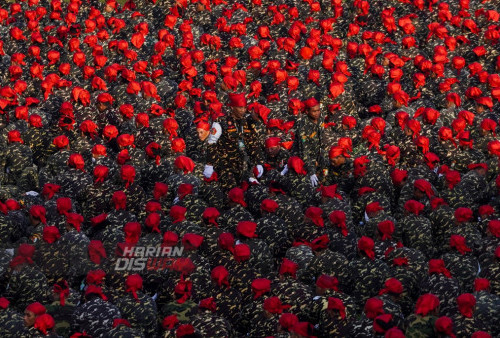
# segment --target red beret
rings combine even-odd
[[[185,216],[187,209],[184,207],[177,205],[175,205],[171,207],[169,214],[172,219],[173,224],[174,223],[178,223],[181,222],[185,220]]]
[[[345,319],[346,317],[345,305],[344,305],[343,301],[339,298],[333,297],[329,297],[328,300],[328,304],[327,309],[330,310],[335,310],[339,311],[339,312],[341,319]]]
[[[340,199],[338,200],[343,200],[343,197],[339,194],[337,192],[337,184],[333,184],[335,185],[323,186],[322,186],[316,190],[319,191],[320,191],[322,197],[335,198]]]
[[[384,210],[383,207],[381,207],[379,202],[373,202],[366,205],[365,211],[368,213],[373,213],[375,212]]]
[[[326,289],[330,289],[336,291],[338,291],[338,285],[339,283],[336,277],[330,276],[323,274],[321,275],[320,275],[316,281],[315,285],[320,288]]]
[[[303,160],[299,157],[295,156],[291,156],[293,157],[290,157],[287,163],[288,167],[294,170],[295,173],[301,175],[306,175],[307,173],[305,169],[304,168],[304,164]]]
[[[68,165],[79,170],[84,171],[84,167],[85,165],[84,160],[82,155],[78,154],[71,154],[68,161]]]
[[[378,315],[384,313],[383,306],[384,304],[382,300],[374,297],[367,300],[364,307],[364,311],[367,318],[371,319],[375,319]]]
[[[449,278],[453,277],[452,276],[450,272],[446,269],[444,261],[441,259],[431,259],[429,262],[429,274],[442,274]]]
[[[279,206],[278,203],[273,200],[268,199],[264,199],[261,204],[261,210],[271,213],[275,213]]]
[[[41,224],[46,224],[46,210],[43,206],[37,205],[33,205],[30,209],[30,215],[35,218],[38,219],[43,223]]]
[[[42,335],[48,335],[55,325],[55,322],[52,316],[48,314],[45,313],[35,318],[34,328],[38,330],[44,334]]]
[[[340,210],[335,210],[330,213],[329,218],[330,222],[337,227],[340,228],[341,232],[343,236],[347,236],[348,234],[348,230],[346,224],[346,216],[344,211]]]
[[[463,236],[459,235],[451,235],[449,245],[450,243],[450,247],[456,249],[459,253],[463,255],[468,252],[469,252],[473,251],[466,245],[466,240]]]
[[[389,220],[387,220],[380,222],[377,226],[378,230],[382,235],[382,240],[391,239],[392,239],[392,234],[394,233],[395,227],[393,222]]]
[[[414,188],[415,188],[425,193],[428,197],[430,199],[434,194],[431,184],[426,180],[422,179],[417,179],[414,183]]]
[[[267,293],[271,291],[271,282],[269,279],[263,278],[252,280],[251,287],[254,294],[254,299],[256,299]]]
[[[166,231],[163,236],[162,243],[164,246],[171,247],[176,246],[178,242],[178,235],[175,233],[171,231]]]
[[[373,260],[375,258],[374,247],[374,242],[371,238],[364,236],[362,236],[358,241],[357,245],[359,250],[365,253],[367,257]]]
[[[139,240],[141,233],[141,227],[140,223],[136,222],[129,222],[124,225],[123,230],[123,231],[125,235],[125,242],[128,244],[136,244]]]
[[[307,108],[311,108],[319,105],[320,103],[313,97],[311,98],[310,98],[304,101],[304,103]]]
[[[477,293],[479,291],[488,290],[490,287],[490,283],[488,279],[484,278],[476,278],[474,282],[474,289]]]
[[[460,207],[455,210],[454,215],[455,219],[459,222],[467,222],[471,220],[473,216],[473,212],[470,208]]]
[[[251,253],[250,247],[246,244],[239,244],[235,245],[233,250],[234,252],[233,254],[236,261],[239,262],[247,261],[250,257]]]
[[[247,221],[240,221],[237,226],[236,228],[236,232],[241,235],[248,238],[256,238],[257,234],[255,233],[257,225],[255,222]]]
[[[462,294],[456,298],[458,308],[460,312],[464,317],[468,318],[472,318],[473,316],[474,310],[476,303],[476,299],[473,294],[467,293],[463,293],[465,294]]]
[[[184,156],[179,156],[175,159],[174,163],[175,167],[183,171],[185,173],[183,174],[191,173],[194,169],[195,165],[193,161],[193,160],[188,157]]]
[[[239,204],[244,207],[248,206],[244,200],[244,193],[242,189],[237,187],[232,189],[231,189],[228,194],[228,196],[229,200],[235,203]]]
[[[488,165],[485,163],[479,163],[477,164],[469,164],[468,167],[469,170],[472,170],[480,168],[486,170],[484,171],[488,171]]]
[[[91,240],[87,248],[88,249],[89,259],[95,264],[100,264],[102,259],[107,257],[105,249],[102,242],[98,240]],[[91,284],[89,281],[89,277],[87,277],[87,284]],[[91,276],[90,275],[92,271],[90,271],[88,276]]]
[[[218,244],[221,249],[232,251],[234,246],[234,238],[232,234],[227,232],[225,233],[221,233],[218,238]]]
[[[5,297],[1,297],[0,300],[0,308],[5,309],[7,309],[10,303]]]
[[[230,93],[229,96],[229,104],[227,104],[231,107],[246,107],[247,105],[245,94],[241,93],[242,94]]]
[[[439,306],[440,302],[438,297],[432,294],[424,294],[419,297],[416,304],[416,314],[419,314],[423,316],[427,316],[429,312],[430,312],[434,310]]]
[[[289,274],[294,278],[296,278],[296,273],[298,269],[298,264],[286,258],[284,258],[279,270],[279,273],[280,275]]]
[[[132,274],[127,277],[125,283],[125,291],[128,292],[132,293],[133,297],[137,300],[139,300],[137,293],[137,291],[141,290],[143,286],[143,280],[141,276],[137,274]]]
[[[39,316],[45,313],[46,313],[46,308],[42,304],[38,302],[35,302],[28,305],[25,310],[28,311],[32,312],[37,316]]]
[[[404,208],[409,212],[418,216],[423,209],[424,209],[424,205],[421,203],[415,200],[410,200],[405,203]]]
[[[323,235],[314,239],[311,243],[311,247],[313,251],[323,250],[327,248],[330,241],[330,240],[327,234],[326,234],[324,235]]]
[[[117,191],[113,193],[112,197],[112,201],[114,205],[116,210],[125,210],[126,208],[126,204],[127,198],[126,194],[122,191]]]
[[[488,231],[494,236],[498,238],[500,238],[500,220],[490,220],[488,224]]]
[[[323,211],[321,208],[312,206],[308,208],[307,208],[305,212],[305,217],[309,218],[315,225],[322,227],[324,226],[324,221],[322,217]]]
[[[51,244],[58,240],[61,236],[57,227],[53,226],[46,226],[43,228],[43,232],[42,237],[44,241]]]
[[[389,293],[400,294],[404,291],[402,283],[397,279],[395,278],[390,278],[385,282],[384,287],[379,293],[379,295],[381,295],[385,293]]]
[[[204,211],[202,215],[203,218],[207,220],[209,224],[212,224],[218,227],[218,225],[216,221],[217,219],[220,215],[220,213],[216,208],[212,207],[207,207]]]
[[[203,236],[192,233],[188,233],[183,236],[182,241],[183,246],[188,250],[194,250],[198,249],[201,245],[204,239],[204,237]]]
[[[229,278],[229,273],[227,269],[223,266],[221,265],[214,268],[211,273],[211,278],[216,281],[216,283],[220,286],[225,285],[229,287],[228,276]]]
[[[349,154],[345,152],[345,149],[339,146],[332,146],[328,154],[330,159],[333,159],[339,156],[343,156],[349,158],[350,158],[350,156]]]
[[[268,137],[265,142],[265,146],[266,148],[279,147],[280,145],[281,139],[278,137]]]
[[[126,182],[125,188],[126,187],[127,188],[134,182],[136,174],[136,171],[134,167],[130,165],[123,165],[121,168],[120,173],[121,179]]]

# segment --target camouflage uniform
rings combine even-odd
[[[58,335],[63,336],[68,336],[71,332],[71,324],[73,316],[74,311],[76,307],[71,300],[66,300],[66,301],[63,307],[58,300],[56,301],[46,307],[47,309],[47,313],[51,315],[54,319],[55,323],[55,331]]]
[[[22,192],[23,191],[37,190],[38,186],[38,180],[37,169],[33,163],[33,155],[30,148],[26,145],[15,142],[8,145],[6,151],[4,161],[2,165],[6,173],[6,178],[3,184],[14,184],[18,186]]]
[[[297,120],[296,125],[296,136],[294,146],[298,155],[304,162],[304,168],[308,173],[308,175],[313,175],[317,173],[318,168],[322,168],[324,165],[324,155],[322,151],[321,141],[324,130],[321,119],[317,123],[312,122],[310,118],[305,115]]]
[[[406,319],[407,327],[405,334],[406,336],[412,338],[427,337],[434,336],[435,332],[434,324],[437,319],[437,317],[430,315],[424,316],[426,317],[415,314],[412,314]]]
[[[123,318],[128,320],[134,329],[136,329],[141,332],[146,336],[154,336],[157,329],[157,314],[155,302],[149,297],[141,292],[137,292],[138,300],[135,299],[131,294],[127,294],[120,297],[115,301],[115,305],[119,310]]]
[[[210,147],[207,163],[213,165],[215,170],[219,175],[221,183],[226,190],[235,186],[243,180],[250,176],[249,172],[255,165],[263,163],[261,138],[256,128],[256,122],[249,116],[245,117],[241,120],[236,120],[230,116],[228,116],[219,120],[222,128],[222,134],[217,143],[217,147]]]
[[[25,329],[23,321],[22,315],[14,310],[9,308],[0,310],[0,334],[4,337],[10,337],[8,338],[18,337]]]
[[[111,338],[129,337],[132,338],[142,338],[146,337],[138,330],[137,330],[130,328],[125,325],[119,325],[109,331],[106,335],[106,337]]]
[[[196,314],[197,310],[197,304],[191,300],[187,300],[186,302],[180,304],[175,301],[169,302],[162,307],[159,313],[162,317],[170,315],[175,314],[181,323],[190,323],[192,317]]]
[[[63,235],[58,241],[66,254],[66,259],[68,263],[64,264],[68,266],[68,276],[73,280],[77,280],[82,279],[82,275],[86,272],[85,269],[89,264],[87,249],[88,245],[90,242],[86,235],[76,231],[76,229],[73,229]]]
[[[472,318],[467,318],[459,313],[451,317],[453,321],[454,326],[454,330],[457,336],[460,337],[472,336],[473,333],[477,331],[485,331],[487,332],[491,330],[486,326],[484,322],[482,322],[480,318],[478,318],[473,314]]]
[[[49,288],[46,276],[33,266],[24,266],[20,272],[15,271],[11,274],[9,282],[9,288],[5,295],[19,311],[24,311],[25,307],[30,304],[37,301],[43,303],[46,301]]]
[[[263,308],[263,299],[259,299],[253,301],[249,304],[243,308],[242,315],[242,319],[240,323],[240,327],[238,331],[242,333],[245,333],[251,337],[261,337],[268,336],[274,334],[278,324],[278,319],[274,316],[269,318],[265,316]]]
[[[482,322],[489,330],[487,331],[491,332],[492,336],[497,336],[500,331],[500,327],[496,319],[498,316],[500,309],[500,298],[496,295],[492,294],[485,290],[473,293],[476,299],[476,306],[474,316],[477,320]]]
[[[235,334],[231,325],[229,321],[223,317],[207,313],[199,314],[191,318],[191,324],[199,331],[201,335],[209,337],[223,337],[234,337]]]
[[[46,277],[49,285],[52,285],[61,279],[66,279],[69,271],[69,265],[68,252],[66,252],[67,247],[58,239],[55,243],[48,243],[44,241],[37,242],[36,249],[33,259],[40,269],[40,270]],[[80,258],[75,261],[79,262]]]
[[[372,260],[366,257],[361,257],[354,260],[349,263],[349,269],[353,283],[352,287],[353,291],[352,294],[355,295],[358,304],[365,302],[369,298],[377,293],[382,288],[383,284],[389,276],[389,267],[382,261],[376,259]]]
[[[94,297],[94,298],[79,306],[74,310],[73,317],[72,328],[77,331],[84,331],[93,336],[98,336],[106,334],[112,327],[114,318],[122,318],[119,309],[111,303],[105,301],[98,297]]]
[[[402,232],[402,236],[403,244],[408,247],[417,249],[424,253],[429,257],[432,257],[434,251],[433,242],[432,231],[432,227],[429,221],[424,217],[411,214],[404,218],[398,223],[398,227],[400,227]]]
[[[79,202],[83,202],[86,195],[86,191],[88,187],[92,185],[92,179],[89,174],[85,173],[80,170],[72,168],[69,168],[62,172],[55,178],[53,182],[61,186],[61,192],[72,199]]]
[[[457,279],[452,277],[451,279],[447,277],[442,274],[431,274],[421,282],[420,291],[421,294],[430,293],[434,294],[439,298],[440,302],[440,315],[450,316],[453,312],[456,304],[455,300],[460,293],[460,287]]]

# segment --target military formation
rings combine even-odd
[[[387,1],[345,0],[127,0],[19,0],[0,4],[0,337],[500,337],[500,139],[497,134],[500,115],[500,3],[496,0],[409,0]]]

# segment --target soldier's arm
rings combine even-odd
[[[299,156],[303,161],[305,170],[309,173],[307,174],[312,175],[316,174],[315,165],[314,166],[314,161],[315,160],[310,157],[311,152],[310,145],[308,141],[308,136],[304,130],[301,130],[297,140],[299,147]]]
[[[18,282],[16,276],[12,276],[9,281],[6,292],[5,291],[4,297],[8,299],[10,301],[16,301],[18,297]]]
[[[225,142],[227,130],[227,127],[224,120],[220,120],[213,123],[211,129],[210,134],[206,142],[208,143],[206,150],[206,161],[205,165],[217,167],[219,162],[222,157],[225,148],[221,145]]]
[[[7,160],[7,151],[4,149],[0,151],[0,182],[3,182],[5,175],[6,166]]]
[[[217,144],[207,145],[206,158],[206,163],[203,164],[214,166],[216,166],[220,157],[219,154],[219,148]]]
[[[261,143],[263,138],[263,134],[258,128],[253,125],[249,137],[248,152],[249,160],[250,167],[260,164],[264,162],[263,148]]]

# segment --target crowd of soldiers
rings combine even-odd
[[[500,114],[500,13],[498,0],[377,0],[123,0],[19,0],[0,2],[0,337],[500,337],[500,138],[496,135]],[[148,251],[147,267],[135,265]]]

